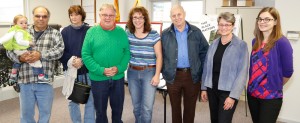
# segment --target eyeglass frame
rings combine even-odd
[[[117,15],[113,14],[112,15],[106,14],[100,14],[102,17],[107,18],[113,18]]]
[[[263,18],[256,18],[257,22],[263,23],[261,22],[263,22],[267,23],[271,21],[271,20],[275,20],[276,19],[267,18],[261,19]]]
[[[34,17],[40,19],[40,18],[45,19],[46,19],[50,16],[46,15],[34,15]]]
[[[231,24],[218,24],[219,27],[225,27],[227,28],[234,25]]]
[[[143,16],[139,16],[141,17],[132,17],[132,20],[136,20],[134,21],[139,20],[144,20],[146,18]]]

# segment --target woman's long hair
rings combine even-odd
[[[135,33],[135,27],[132,21],[133,21],[133,17],[132,17],[134,13],[141,13],[144,17],[144,28],[143,33],[149,32],[151,31],[151,27],[149,15],[147,9],[142,6],[139,6],[132,8],[130,12],[128,17],[127,26],[131,34],[132,32],[132,34]]]
[[[273,7],[264,7],[259,13],[257,17],[258,19],[260,14],[261,15],[263,12],[267,12],[271,14],[271,15],[274,19],[274,21],[277,21],[276,24],[273,29],[269,37],[268,38],[268,42],[265,46],[263,50],[264,51],[268,51],[272,48],[273,48],[277,40],[283,36],[281,26],[281,22],[279,12]],[[258,23],[259,20],[257,19],[255,24],[255,28],[254,32],[255,40],[256,40],[253,46],[252,50],[259,50],[261,46],[264,39],[263,32],[259,30]]]

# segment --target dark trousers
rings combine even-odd
[[[248,94],[247,96],[248,102],[249,107],[253,123],[276,123],[276,121],[280,112],[280,111],[282,104],[282,98],[278,99],[261,99],[253,97],[252,96]]]
[[[233,105],[232,109],[224,110],[224,103],[227,97],[229,97],[230,92],[228,91],[224,91],[207,88],[207,92],[209,104],[210,111],[211,123],[230,123],[232,122],[232,118],[235,110],[238,103],[238,100],[235,100],[234,107]]]
[[[176,77],[173,84],[171,84],[167,83],[167,88],[170,98],[171,105],[172,111],[172,123],[194,123],[195,111],[196,107],[196,103],[200,89],[200,82],[194,84],[192,80],[191,74],[190,71],[179,71],[177,72],[176,73]],[[183,96],[183,101],[184,106],[183,111],[183,119],[182,117],[181,106],[182,94]]]
[[[124,78],[122,78],[118,80],[113,80],[111,79],[103,81],[93,81],[92,79],[91,87],[94,99],[94,104],[96,112],[96,123],[108,123],[107,114],[107,107],[108,99],[109,99],[111,110],[112,108],[112,123],[123,123],[121,119],[122,118],[122,114],[124,101]]]

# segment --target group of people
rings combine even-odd
[[[283,91],[283,86],[293,74],[293,51],[288,39],[282,35],[279,12],[274,7],[265,7],[258,13],[255,26],[252,52],[249,55],[246,42],[240,39],[232,33],[235,22],[235,16],[229,12],[221,13],[218,18],[218,33],[220,37],[215,39],[210,46],[199,28],[191,24],[185,20],[186,14],[182,6],[174,5],[170,11],[171,25],[160,34],[151,28],[149,13],[144,7],[140,6],[132,8],[128,16],[127,29],[125,30],[115,24],[116,10],[112,4],[103,4],[100,9],[100,24],[90,28],[85,22],[86,14],[82,7],[78,5],[71,6],[68,11],[71,24],[60,32],[47,25],[50,18],[50,12],[46,7],[38,6],[32,10],[34,24],[27,29],[27,19],[24,15],[14,21],[15,26],[10,31],[12,36],[11,47],[16,47],[8,50],[7,55],[10,59],[20,66],[15,68],[12,74],[16,74],[17,81],[20,86],[20,93],[21,123],[36,122],[34,118],[35,104],[38,108],[40,123],[49,123],[53,99],[53,89],[52,84],[54,77],[53,72],[54,60],[60,60],[66,72],[70,67],[77,69],[77,78],[91,85],[91,92],[88,101],[85,105],[84,122],[89,123],[108,123],[107,112],[108,99],[112,110],[112,123],[122,123],[122,116],[124,100],[124,73],[127,69],[127,77],[133,108],[136,123],[151,123],[156,88],[160,81],[160,72],[163,76],[170,98],[173,123],[194,123],[196,103],[200,93],[202,101],[209,101],[211,123],[231,123],[234,112],[241,94],[246,85],[248,76],[249,80],[247,88],[248,102],[253,123],[275,123],[282,105]],[[69,109],[72,122],[77,123],[82,122],[79,104],[70,101]],[[42,73],[36,72],[33,63],[39,61],[41,62]],[[22,53],[17,53],[16,50],[26,50]],[[10,41],[2,41],[4,46]],[[182,109],[182,97],[183,99],[183,112]],[[18,32],[15,28],[22,30]]]

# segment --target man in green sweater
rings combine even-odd
[[[124,72],[127,68],[128,63],[130,58],[129,45],[128,39],[126,34],[124,30],[120,27],[115,25],[116,10],[113,5],[109,4],[103,4],[100,9],[100,13],[99,15],[101,20],[99,25],[90,28],[87,33],[83,43],[82,52],[82,59],[84,63],[89,71],[89,75],[92,82],[92,92],[93,94],[96,113],[96,123],[108,123],[107,114],[106,115],[108,98],[109,100],[112,111],[112,123],[122,123],[122,115],[124,100]]]

